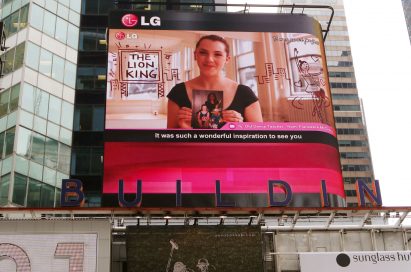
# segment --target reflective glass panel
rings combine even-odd
[[[43,32],[47,34],[52,37],[54,37],[55,32],[56,20],[56,15],[52,14],[51,12],[45,11],[44,14],[43,28]]]
[[[16,173],[15,172],[14,179],[13,193],[13,197],[12,199],[13,203],[20,204],[18,205],[24,206],[25,204],[26,193],[27,187],[27,177],[23,175]]]
[[[52,75],[52,78],[60,82],[63,82],[64,74],[64,63],[65,63],[64,59],[56,55],[53,55]]]
[[[46,138],[45,149],[45,162],[44,164],[48,167],[55,169],[57,168],[58,156],[58,143],[56,140],[48,138]]]
[[[39,71],[43,74],[47,76],[51,76],[52,59],[52,55],[49,51],[42,49],[41,48],[40,58],[40,62]]]
[[[32,136],[32,141],[31,160],[32,160],[40,164],[43,164],[44,159],[44,155],[45,149],[44,151],[45,145],[45,136],[35,133],[33,133]]]
[[[32,3],[31,8],[30,25],[37,29],[41,31],[42,29],[43,24],[44,10],[40,7],[35,4],[33,4]]]
[[[54,96],[50,96],[49,105],[48,119],[53,122],[57,124],[60,124],[61,106],[62,100]]]
[[[17,140],[16,153],[21,156],[25,157],[29,157],[31,148],[31,131],[22,127],[19,127],[18,138]]]
[[[27,207],[39,207],[40,201],[41,187],[42,183],[38,181],[33,179],[29,179],[28,193],[27,196]]]
[[[8,204],[8,198],[10,179],[10,174],[9,174],[2,176],[0,179],[0,205],[4,205]]]
[[[43,183],[41,187],[41,192],[40,207],[53,207],[54,205],[54,187]]]
[[[56,25],[56,29],[55,38],[61,42],[65,44],[66,43],[67,35],[67,31],[68,25],[67,21],[64,20],[58,17],[57,18]]]

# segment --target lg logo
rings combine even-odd
[[[138,37],[139,36],[135,33],[129,33],[127,34],[121,31],[115,34],[115,38],[118,40],[131,39],[137,39]]]
[[[139,21],[139,18],[134,14],[127,14],[123,16],[121,20],[123,25],[128,28],[129,28],[133,27],[137,25]],[[140,24],[142,26],[159,26],[161,25],[161,21],[160,17],[156,16],[155,16],[148,18],[144,17],[146,16],[141,16],[140,19],[141,19]]]
[[[123,40],[126,36],[127,35],[123,32],[118,32],[115,34],[115,38],[118,40]]]
[[[136,15],[132,14],[127,14],[123,16],[121,20],[123,25],[126,27],[131,27],[129,28],[136,26],[138,22],[138,17]]]

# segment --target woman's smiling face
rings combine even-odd
[[[199,67],[201,74],[207,76],[214,76],[219,75],[224,66],[229,59],[229,57],[226,52],[225,43],[218,41],[214,41],[207,39],[203,39],[199,44],[195,51],[195,58]]]

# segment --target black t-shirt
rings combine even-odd
[[[245,108],[258,100],[258,99],[252,90],[247,86],[239,84],[237,88],[235,95],[231,104],[224,110],[233,110],[238,112],[244,117]],[[184,82],[176,85],[172,88],[170,92],[167,96],[170,100],[176,103],[179,107],[183,107],[192,108],[191,100],[189,100],[186,88]]]

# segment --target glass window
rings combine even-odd
[[[73,25],[71,24],[69,24],[68,27],[67,41],[67,45],[68,45],[73,48],[76,49],[78,48],[78,43],[79,29]]]
[[[60,4],[59,3],[57,11],[57,15],[65,19],[68,19],[69,13],[69,9],[66,7]]]
[[[106,29],[104,28],[100,28],[98,29],[97,30],[97,50],[105,51],[107,48],[108,47],[104,44],[100,44],[99,40],[105,40],[106,38]]]
[[[91,150],[91,160],[90,162],[91,166],[90,173],[97,174],[101,173],[103,164],[102,163],[101,158],[103,155],[103,148],[99,147],[92,147]]]
[[[104,129],[104,107],[102,106],[97,105],[93,107],[93,116],[92,123],[93,131],[103,131]]]
[[[52,14],[51,12],[45,11],[44,14],[43,28],[43,32],[47,34],[52,37],[54,37],[56,21],[56,15]]]
[[[3,58],[4,63],[3,64],[3,71],[2,69],[3,75],[6,75],[12,72],[13,71],[13,67],[14,59],[15,48],[13,48],[8,51],[2,56]]]
[[[77,131],[81,131],[92,130],[92,107],[88,106],[81,105],[77,106],[75,110],[74,121],[74,130]]]
[[[113,5],[112,1],[108,1],[100,0],[99,7],[99,14],[108,14],[109,12],[109,8],[110,10],[113,6]]]
[[[43,165],[36,163],[32,161],[30,161],[29,164],[29,171],[28,176],[36,180],[42,180],[43,176]]]
[[[97,38],[96,37],[96,33],[97,29],[95,28],[82,28],[80,32],[79,41],[80,50],[88,50],[86,51],[96,50],[96,46],[97,42],[96,43]]]
[[[14,142],[15,134],[15,129],[14,127],[6,131],[5,138],[5,156],[7,156],[13,153]]]
[[[61,123],[61,125],[71,130],[73,127],[73,112],[74,106],[71,104],[65,101],[63,101],[62,104]]]
[[[71,172],[73,175],[88,174],[90,171],[90,148],[88,147],[76,147],[78,148],[73,148],[73,152],[71,159],[72,159],[71,166],[72,167]]]
[[[70,8],[78,13],[82,12],[81,11],[81,0],[70,0]]]
[[[59,131],[60,129],[59,125],[57,125],[51,122],[47,122],[47,136],[54,139],[58,140],[59,138]]]
[[[9,128],[15,126],[17,122],[17,112],[15,111],[11,113],[7,116],[7,120],[6,127]]]
[[[69,174],[70,166],[70,162],[71,150],[69,146],[62,144],[60,144],[59,154],[58,165],[58,170],[67,174]]]
[[[98,7],[99,1],[97,0],[83,0],[82,3],[82,13],[85,14],[98,14]]]
[[[68,7],[69,7],[70,3],[70,0],[59,0],[58,2]]]
[[[3,23],[4,21],[4,32],[7,38],[13,34],[16,33],[27,26],[28,6],[27,4],[26,6],[25,6],[4,18]],[[16,6],[12,9],[19,9],[21,3],[18,3],[16,0],[15,4],[19,5],[19,6]]]
[[[44,182],[53,186],[57,185],[56,184],[56,171],[51,169],[47,167],[44,167],[43,174],[43,182]]]
[[[27,198],[27,207],[39,207],[40,201],[40,197],[41,187],[42,183],[38,181],[33,179],[29,179],[28,191]]]
[[[10,96],[10,89],[8,89],[0,93],[0,118],[8,113],[8,107]]]
[[[53,0],[47,0],[47,5],[46,3],[45,8],[49,10],[54,14],[58,13],[57,12],[57,1]]]
[[[56,198],[55,207],[60,207],[61,191],[61,190],[56,188],[56,195],[55,200]]]
[[[240,54],[248,52],[253,51],[253,42],[251,41],[236,40],[237,52],[237,54]]]
[[[50,96],[49,102],[49,106],[48,119],[53,122],[57,124],[60,124],[61,106],[62,101],[58,98],[53,96]]]
[[[65,66],[64,79],[64,83],[68,86],[74,89],[75,88],[76,76],[76,66],[72,63],[68,61],[66,61]]]
[[[60,82],[63,82],[64,72],[64,59],[56,55],[53,55],[52,75],[52,78]]]
[[[40,207],[53,207],[54,205],[54,198],[55,194],[54,191],[54,187],[43,183],[41,187],[41,191],[40,195],[41,195],[40,203]]]
[[[238,56],[238,66],[241,68],[251,66],[255,66],[255,64],[254,53],[249,53]]]
[[[18,205],[24,206],[25,204],[26,193],[27,187],[27,177],[23,175],[16,173],[15,172],[14,178],[13,195],[12,199],[13,203],[20,204]]]
[[[9,112],[11,112],[17,109],[19,100],[20,84],[16,84],[18,85],[14,85],[11,89],[10,98],[9,108]]]
[[[44,159],[45,147],[45,136],[42,135],[37,133],[33,133],[32,136],[32,141],[31,160],[41,164],[43,164]]]
[[[3,159],[4,158],[3,154],[4,148],[5,132],[1,133],[0,134],[0,159]],[[1,172],[1,167],[0,170]]]
[[[92,175],[101,174],[102,168],[101,157],[103,154],[103,148],[99,147],[79,147],[81,148],[72,149],[73,154],[72,159],[71,168],[72,174],[77,175],[83,174],[88,175]]]
[[[11,28],[11,23],[12,25],[11,20],[12,20],[11,16],[6,16],[8,17],[4,18],[3,23],[3,28],[5,36],[8,37],[12,34],[10,32]]]
[[[44,14],[43,16],[44,11],[43,9],[35,4],[32,4],[31,7],[31,12],[30,25],[37,29],[41,31],[42,29],[43,24],[43,20]]]
[[[16,48],[14,62],[13,72],[14,71],[20,68],[23,64],[24,57],[25,43],[20,43]]]
[[[77,13],[71,10],[69,12],[69,17],[68,21],[75,25],[79,26],[80,24],[80,15]]]
[[[93,89],[94,87],[94,82],[97,77],[97,76],[95,73],[94,67],[78,67],[77,73],[78,71],[77,78],[77,88],[80,89]]]
[[[33,113],[34,111],[34,88],[32,85],[25,83],[24,83],[22,92],[23,91],[21,104],[22,108],[28,111]]]
[[[30,153],[31,145],[31,131],[22,127],[19,127],[18,138],[17,140],[16,153],[24,157],[29,157]]]
[[[61,42],[65,44],[66,43],[67,35],[67,29],[68,25],[67,21],[64,20],[58,17],[57,18],[56,25],[56,29],[55,38]]]
[[[0,205],[7,205],[8,203],[8,198],[10,179],[10,174],[9,174],[2,176],[0,179]]]
[[[19,24],[19,28],[20,30],[26,27],[27,25],[28,19],[28,15],[29,5],[25,5],[25,6],[21,8],[20,13]]]
[[[58,156],[58,142],[55,140],[54,139],[46,138],[45,151],[45,165],[50,168],[55,169],[57,168]]]
[[[49,98],[49,94],[45,92],[40,90],[41,89],[36,89],[35,109],[34,113],[39,116],[45,119],[47,119],[48,111]]]
[[[29,169],[29,160],[26,159],[22,157],[18,156],[16,156],[15,159],[15,172],[17,172],[24,175],[28,175]]]
[[[11,15],[10,28],[8,30],[8,35],[6,36],[11,36],[12,34],[17,33],[19,28],[18,29],[19,23],[19,12],[17,11]]]
[[[245,85],[251,88],[256,95],[258,96],[258,92],[256,78],[255,79],[256,71],[255,66],[250,66],[252,67],[247,67],[238,69],[238,71],[240,79],[240,83]]]
[[[52,55],[49,51],[42,49],[41,50],[40,57],[40,61],[39,72],[47,76],[51,76],[52,59]]]
[[[26,65],[35,70],[38,70],[39,64],[40,51],[40,47],[34,44],[29,42],[27,45],[27,52]]]
[[[72,135],[72,131],[70,130],[68,130],[62,127],[60,127],[60,141],[68,145],[71,145]]]
[[[106,75],[107,72],[106,67],[97,67],[99,66],[95,67],[95,76],[96,74],[95,80],[95,88],[105,89],[106,87],[106,80],[98,80],[97,77],[99,75]]]

